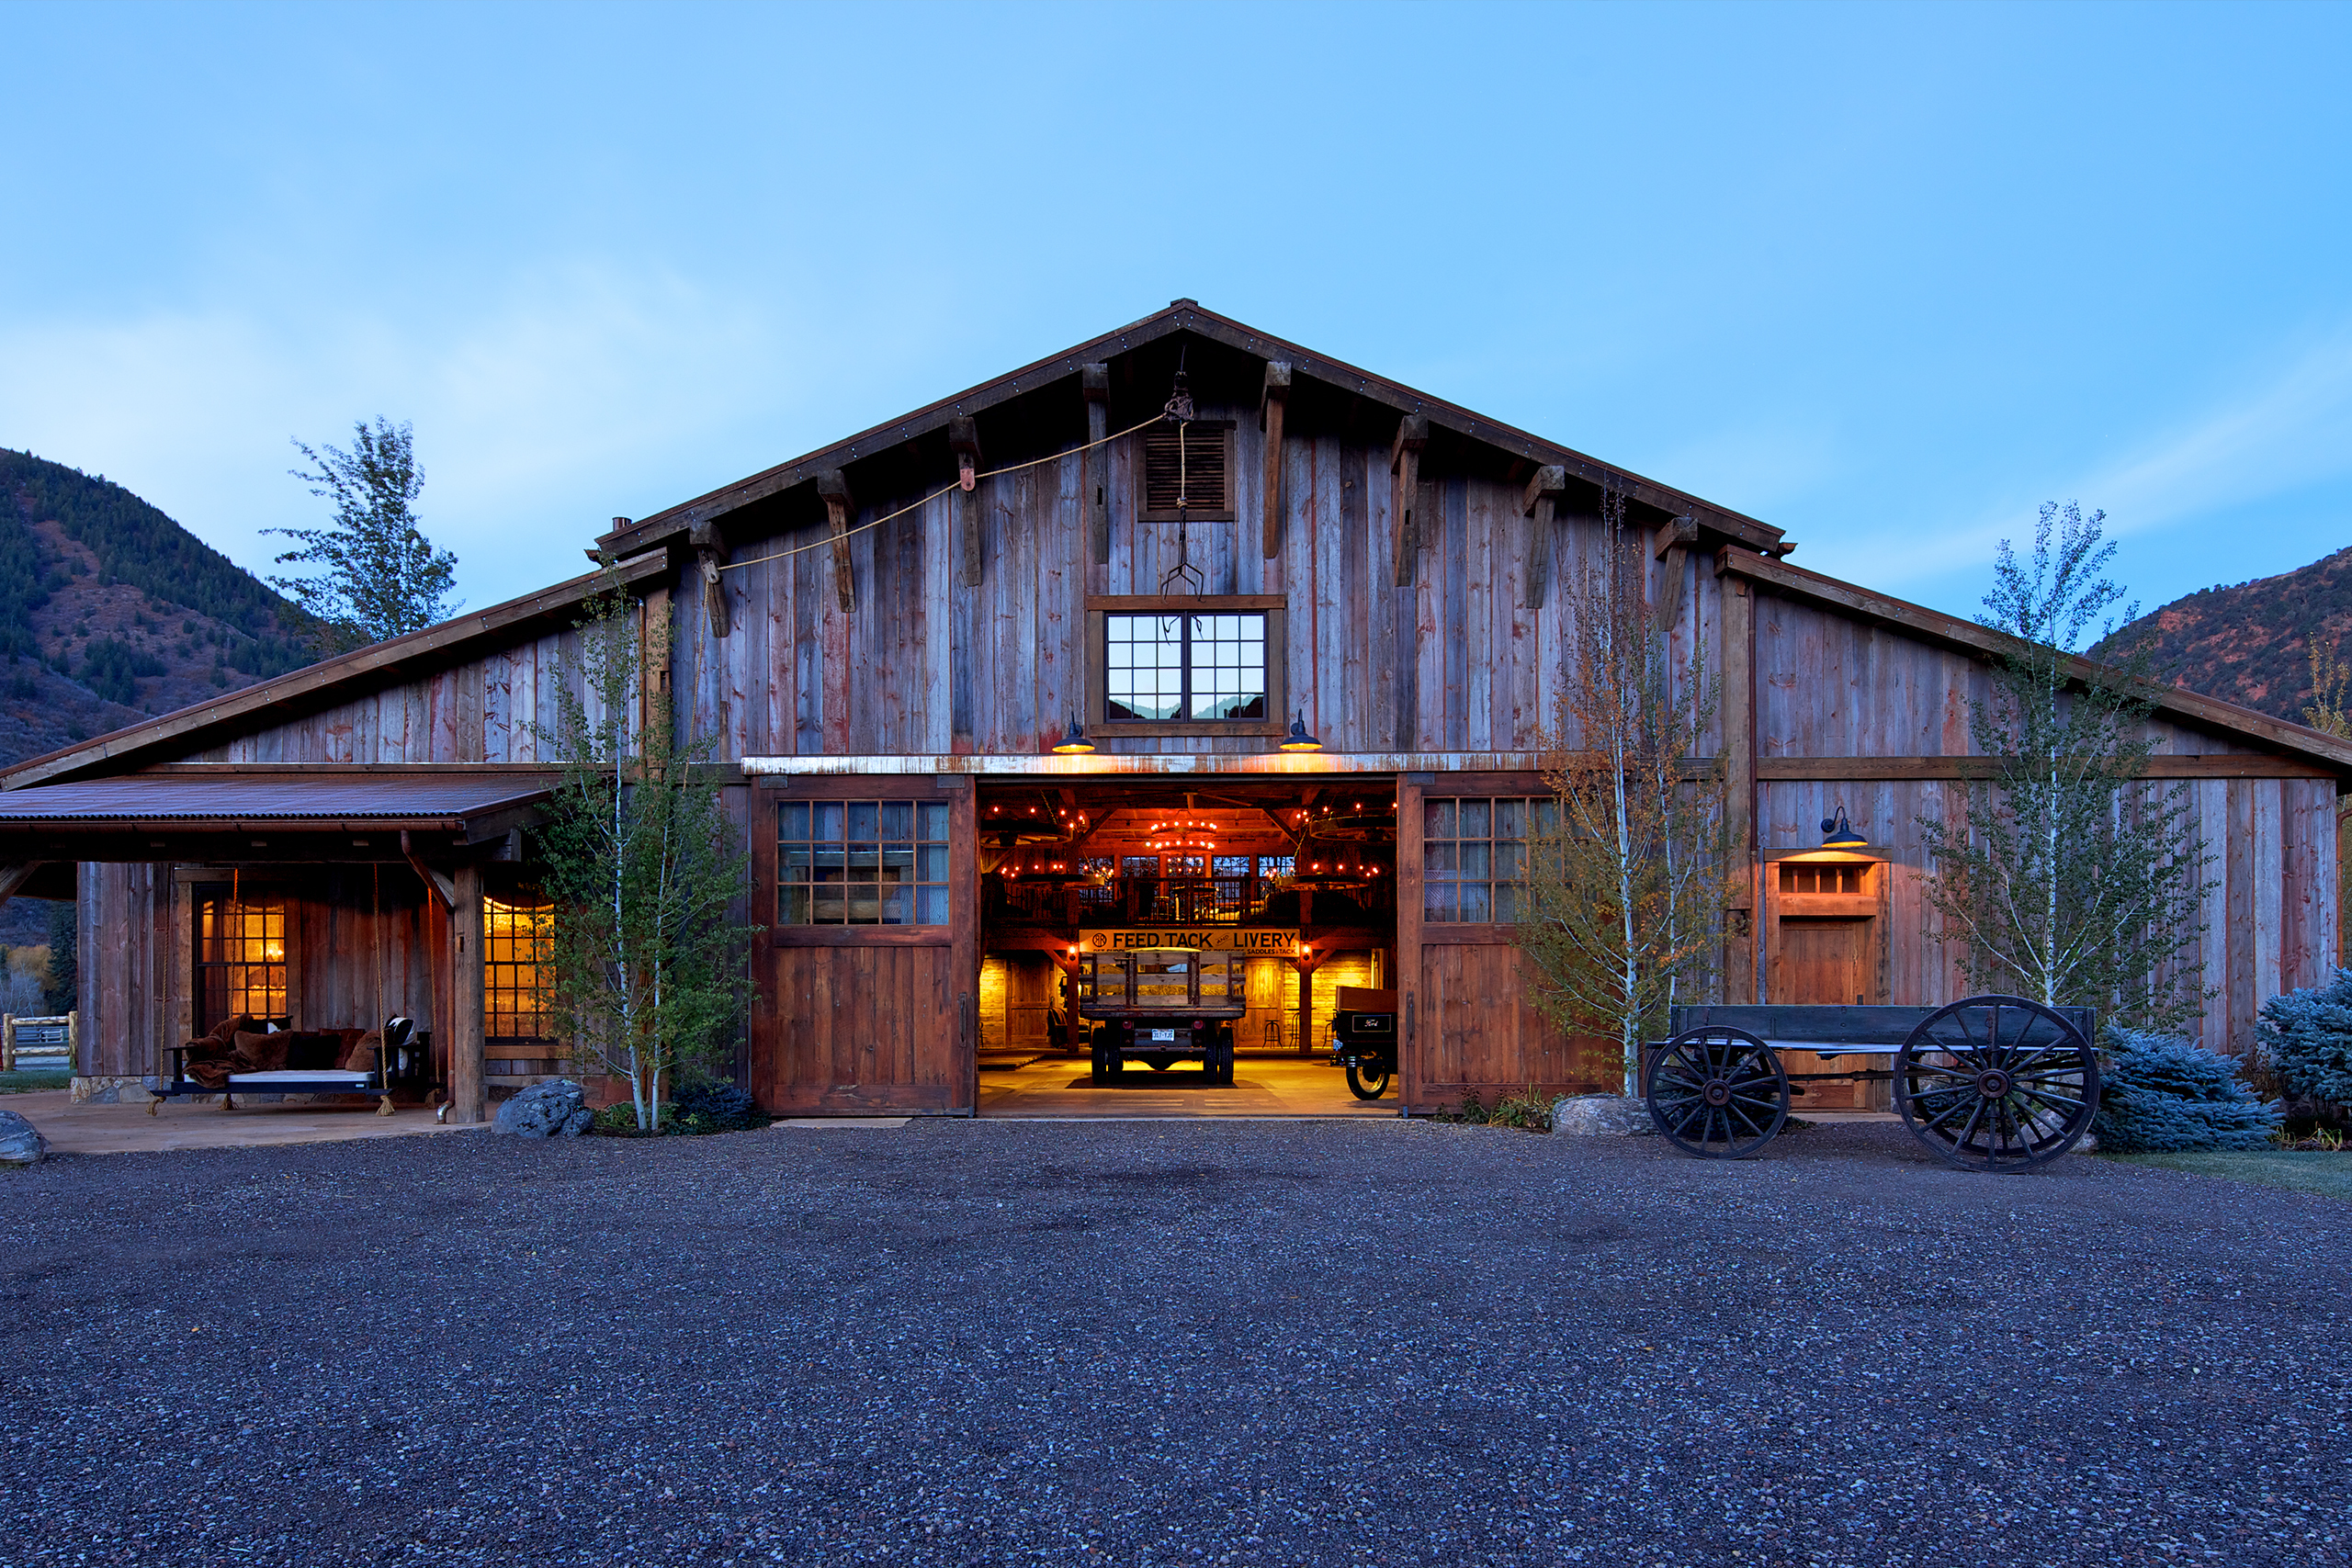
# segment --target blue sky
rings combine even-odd
[[[2029,534],[2038,502],[2070,499],[2109,512],[2124,581],[2144,604],[2295,567],[2352,542],[2352,11],[2341,6],[16,6],[8,12],[6,243],[0,244],[0,441],[123,481],[246,566],[266,567],[265,527],[317,521],[287,438],[344,442],[356,417],[413,420],[428,479],[419,510],[479,606],[570,574],[608,517],[650,513],[1185,297],[1785,527],[1803,563],[1965,614],[1984,590],[1994,539]],[[1178,189],[1194,220],[1179,229],[1155,214]]]

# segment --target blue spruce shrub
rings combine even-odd
[[[2112,1027],[2107,1032],[2100,1100],[2091,1129],[2102,1152],[2147,1152],[2260,1148],[2269,1146],[2272,1134],[2282,1124],[2282,1108],[2262,1101],[2236,1074],[2233,1060],[2177,1037]]]
[[[2265,1066],[2290,1099],[2321,1100],[2338,1105],[2352,1104],[2352,970],[2337,969],[2326,986],[2278,994],[2262,1006],[2257,1025],[2257,1051]]]

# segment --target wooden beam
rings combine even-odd
[[[1391,511],[1395,586],[1408,586],[1414,583],[1419,543],[1414,514],[1418,497],[1419,456],[1427,445],[1429,425],[1426,416],[1416,413],[1403,416],[1392,443],[1391,468],[1393,476]]]
[[[447,1024],[447,1045],[450,1077],[451,1121],[479,1124],[487,1115],[484,1064],[482,872],[478,864],[465,863],[457,870],[454,907],[449,917],[452,1016]]]
[[[1756,995],[1756,959],[1760,908],[1754,855],[1756,778],[1753,736],[1754,702],[1753,596],[1747,582],[1733,579],[1723,583],[1720,615],[1722,687],[1720,707],[1724,767],[1726,860],[1746,880],[1736,891],[1724,941],[1723,994],[1726,1003],[1746,1004],[1762,1000]]]
[[[1109,368],[1107,363],[1085,364],[1081,368],[1081,387],[1087,408],[1089,446],[1082,468],[1081,484],[1087,513],[1092,563],[1103,566],[1109,562],[1111,532],[1108,502],[1108,450],[1100,445],[1108,435]]]
[[[454,909],[458,897],[457,886],[447,875],[427,865],[413,848],[409,833],[404,830],[400,833],[401,850],[403,857],[424,883],[431,893],[438,896],[445,908]]]
[[[977,473],[982,458],[975,419],[960,416],[949,420],[949,442],[957,470],[961,533],[962,582],[967,587],[978,587],[983,582],[984,568],[982,525],[977,495]]]
[[[0,866],[0,907],[4,907],[46,863],[40,861],[27,861]]]
[[[1567,488],[1565,467],[1548,464],[1538,468],[1526,486],[1523,496],[1523,514],[1532,519],[1529,527],[1522,580],[1522,606],[1540,609],[1545,604],[1553,552],[1556,504]]]
[[[1965,781],[1993,777],[1995,760],[1983,756],[1772,757],[1755,760],[1755,776],[1761,782],[1899,782]],[[2156,755],[2147,758],[2143,776],[2152,779],[2333,779],[2336,771],[2306,760],[2273,754]]]
[[[826,507],[832,543],[831,553],[838,606],[844,615],[855,611],[854,585],[847,535],[855,508],[843,471],[831,468],[816,475],[816,487]]]
[[[1263,558],[1274,560],[1281,553],[1285,516],[1282,485],[1283,470],[1283,442],[1285,409],[1292,380],[1292,366],[1285,361],[1270,361],[1265,367],[1260,419],[1264,434],[1261,493],[1261,547]]]
[[[697,560],[709,630],[715,638],[725,639],[729,634],[729,614],[722,579],[722,569],[727,561],[728,548],[715,523],[695,524],[689,533],[689,542]]]
[[[1686,514],[1670,519],[1653,530],[1652,551],[1654,559],[1663,559],[1671,548],[1694,545],[1698,541],[1699,530],[1695,517]]]

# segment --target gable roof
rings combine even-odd
[[[1717,555],[1718,571],[1746,578],[1792,598],[1801,599],[1859,619],[1877,621],[1914,636],[1981,657],[1995,657],[2007,646],[2001,635],[1979,624],[1865,589],[1781,561],[1728,547]],[[2200,727],[2234,733],[2251,741],[2311,758],[2342,778],[2352,779],[2352,742],[2245,707],[2176,686],[2159,685],[2154,695],[2156,712]],[[2096,661],[2078,657],[2072,661],[2077,673],[2087,674],[2097,667]]]
[[[1573,479],[1617,484],[1632,499],[1672,516],[1690,515],[1703,529],[1758,549],[1781,555],[1792,547],[1778,528],[1343,362],[1329,358],[1182,299],[1149,316],[893,420],[603,535],[598,545],[617,554],[630,554],[661,544],[751,504],[815,482],[817,475],[896,448],[945,428],[950,419],[971,415],[1062,381],[1076,381],[1083,367],[1180,333],[1190,333],[1257,357],[1291,364],[1294,377],[1317,381],[1406,414],[1423,413],[1432,424],[1532,463],[1565,467]]]
[[[601,590],[605,574],[597,570],[537,592],[334,658],[164,716],[20,762],[0,773],[0,792],[97,773],[120,773],[156,761],[172,760],[254,728],[313,711],[458,660],[487,643],[509,641],[523,633],[536,635]],[[620,561],[615,569],[623,584],[633,584],[669,570],[665,551]]]

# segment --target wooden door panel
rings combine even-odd
[[[1850,1005],[1871,1001],[1877,970],[1873,920],[1867,918],[1782,918],[1777,922],[1773,1002],[1795,1005]],[[1884,1097],[1883,1086],[1871,1083],[1815,1082],[1799,1086],[1805,1091],[1792,1103],[1793,1111],[1878,1109]],[[1792,1074],[1832,1073],[1859,1066],[1883,1066],[1886,1058],[1846,1056],[1826,1059],[1814,1052],[1784,1052],[1784,1067]]]
[[[954,992],[951,946],[789,947],[773,949],[768,1076],[763,1099],[775,1112],[944,1111],[960,1108],[967,1102],[955,1080],[959,1023]]]

